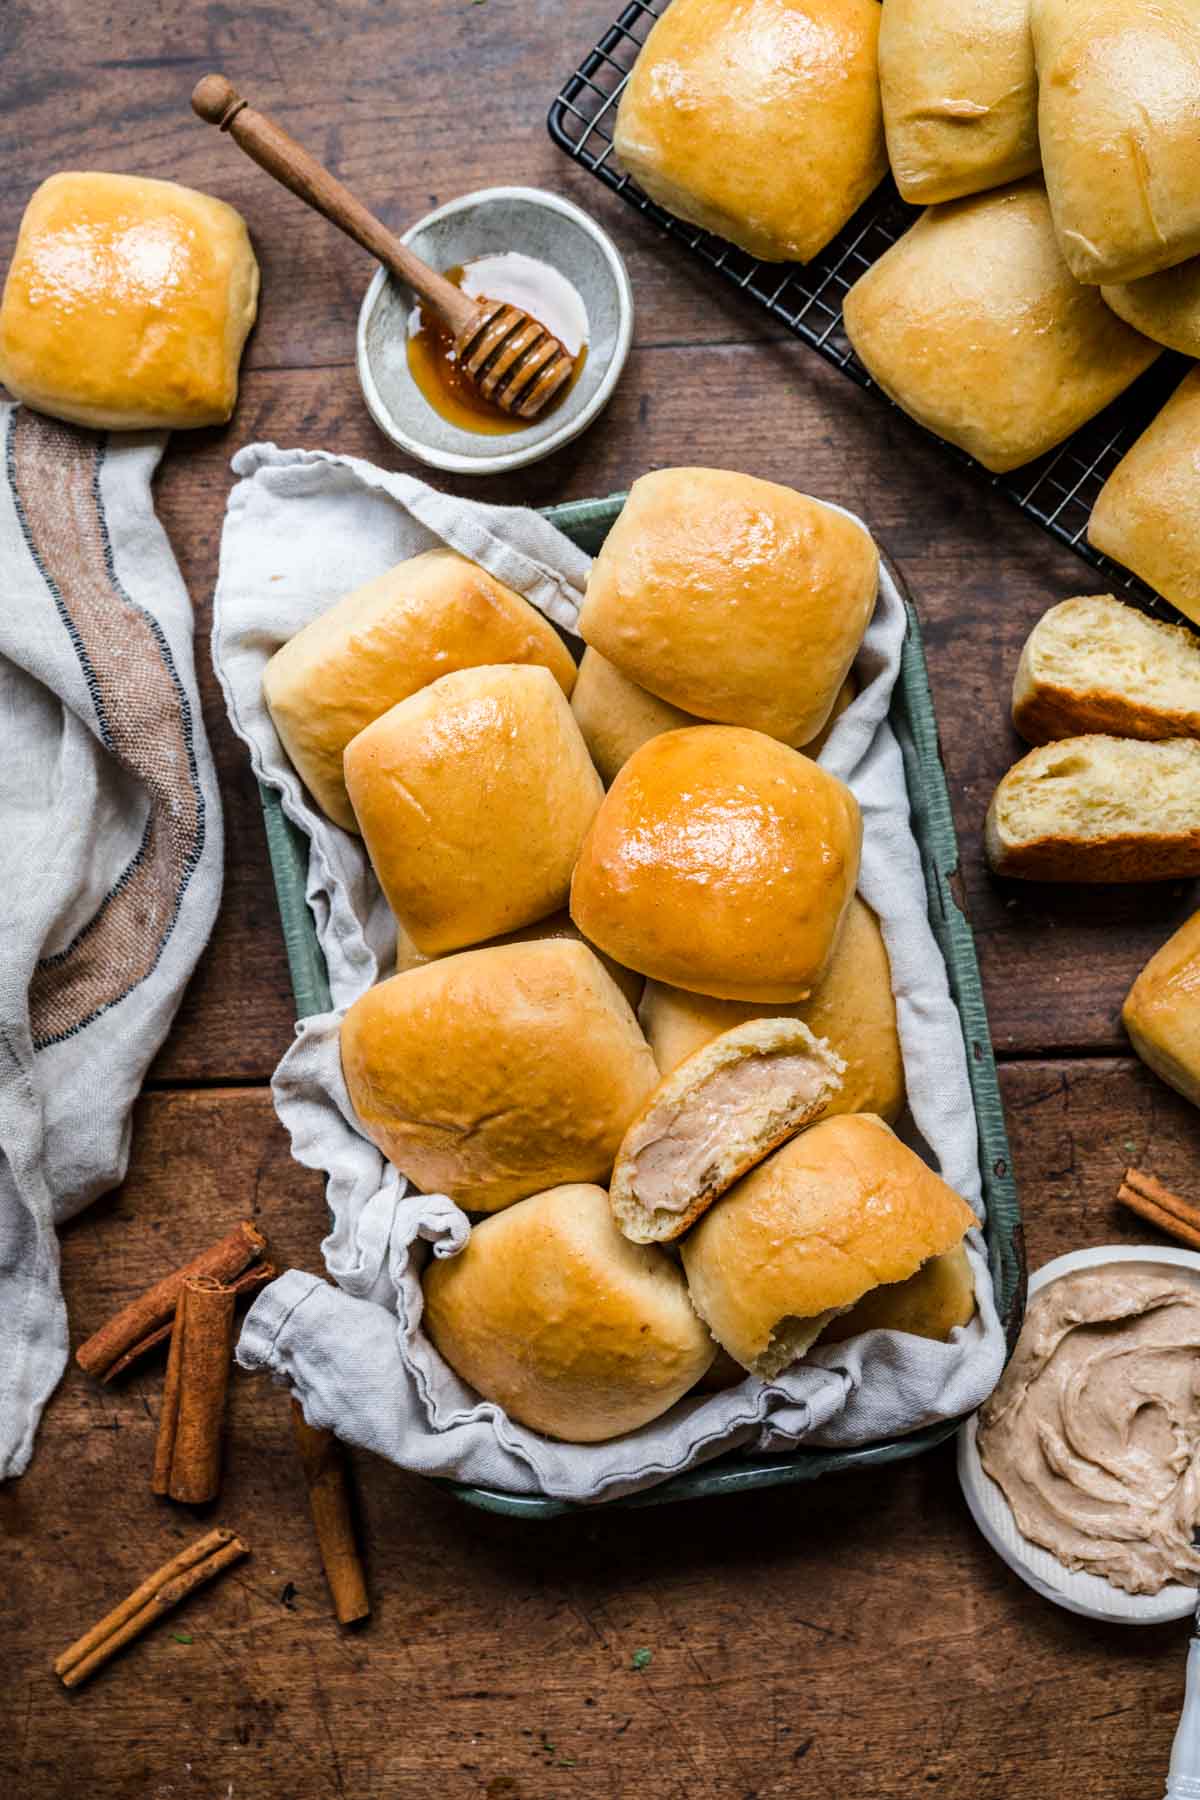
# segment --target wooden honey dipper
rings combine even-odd
[[[203,76],[192,92],[192,108],[199,117],[225,131],[265,171],[363,247],[442,319],[452,336],[455,357],[487,401],[523,419],[534,420],[571,377],[575,362],[556,337],[527,313],[511,304],[468,296],[415,255],[306,150],[266,115],[250,107],[226,78],[216,73]]]

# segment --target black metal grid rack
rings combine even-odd
[[[618,98],[649,31],[670,0],[631,0],[564,84],[549,110],[548,125],[552,140],[585,170],[762,307],[781,324],[865,389],[875,385],[849,345],[842,322],[842,302],[850,287],[910,225],[920,210],[902,202],[890,178],[884,181],[844,229],[818,256],[805,265],[762,263],[711,234],[676,218],[650,200],[612,158],[612,134]],[[1181,616],[1137,577],[1098,553],[1086,540],[1088,520],[1102,485],[1188,367],[1183,358],[1165,353],[1139,381],[1054,451],[1010,475],[994,475],[955,446],[944,444],[945,452],[1011,499],[1022,511],[1102,574],[1105,586],[1163,618],[1178,622]]]

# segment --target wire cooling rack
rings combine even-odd
[[[612,136],[618,99],[643,43],[670,0],[631,0],[564,84],[551,106],[547,123],[553,142],[614,193],[753,300],[781,324],[865,389],[876,386],[855,355],[844,330],[841,305],[850,287],[908,228],[920,210],[903,202],[888,177],[843,230],[819,255],[805,265],[762,263],[711,234],[676,218],[650,200],[614,162]],[[1013,473],[995,476],[955,446],[943,444],[947,454],[1012,500],[1022,511],[1102,574],[1106,586],[1159,616],[1178,623],[1180,615],[1143,582],[1090,547],[1086,534],[1092,508],[1103,484],[1187,368],[1184,358],[1165,353],[1139,381],[1053,452]]]

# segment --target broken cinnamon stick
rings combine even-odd
[[[1192,1248],[1200,1249],[1200,1207],[1175,1194],[1152,1176],[1132,1168],[1127,1170],[1117,1196],[1119,1201],[1143,1219]]]
[[[224,1284],[232,1284],[262,1259],[267,1248],[267,1238],[249,1221],[243,1221],[216,1243],[164,1278],[121,1310],[76,1350],[76,1362],[88,1373],[107,1383],[169,1334],[182,1286],[190,1277],[209,1276]]]
[[[187,1504],[202,1504],[216,1497],[220,1481],[221,1435],[233,1347],[234,1291],[208,1275],[186,1279],[177,1305],[164,1387],[152,1482],[153,1492]]]
[[[127,1643],[138,1636],[198,1588],[250,1553],[247,1545],[231,1531],[217,1528],[185,1549],[152,1574],[131,1595],[58,1657],[53,1666],[65,1686],[74,1687],[83,1682]]]
[[[135,1361],[157,1346],[170,1339],[174,1320],[173,1312],[171,1318],[147,1336],[139,1341],[105,1372],[101,1378],[106,1383],[111,1382]],[[252,1265],[228,1284],[237,1302],[276,1279],[279,1273],[278,1267],[268,1261]]]
[[[297,1400],[291,1400],[293,1432],[305,1476],[315,1532],[336,1617],[344,1625],[369,1616],[370,1604],[353,1527],[345,1454],[332,1433],[309,1425]]]

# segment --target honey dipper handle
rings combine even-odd
[[[456,336],[476,312],[477,304],[416,256],[357,200],[354,195],[307,151],[268,116],[251,107],[224,76],[213,73],[202,78],[192,92],[192,108],[199,117],[227,133],[264,170],[366,250],[441,315]]]

